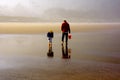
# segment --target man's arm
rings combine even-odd
[[[70,25],[68,23],[69,28],[68,26],[69,29],[69,33],[71,33]]]

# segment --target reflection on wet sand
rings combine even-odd
[[[70,59],[71,57],[71,49],[69,48],[68,50],[68,45],[65,45],[65,47],[62,43],[62,58],[65,59]]]
[[[50,46],[49,46],[47,54],[48,57],[53,57],[54,55],[54,53],[52,49],[52,45]]]

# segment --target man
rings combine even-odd
[[[70,27],[68,22],[65,20],[64,19],[64,23],[63,21],[61,28],[62,34],[62,45],[64,42],[64,37],[66,37],[66,46],[68,43],[68,33],[71,33]]]

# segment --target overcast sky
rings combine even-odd
[[[119,21],[120,17],[120,7],[119,9],[120,4],[120,0],[0,0],[0,16],[16,16],[33,17],[39,17],[52,18],[51,16],[55,15],[54,19],[61,18],[68,18],[73,19],[73,18],[77,20],[80,18],[83,19],[89,19],[93,18],[98,19],[98,18],[107,19],[114,19]]]

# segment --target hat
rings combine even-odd
[[[50,32],[53,32],[51,29]]]

